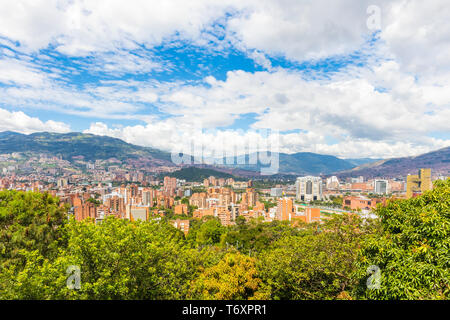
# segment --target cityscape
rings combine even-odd
[[[188,181],[174,177],[164,176],[164,172],[177,172],[172,168],[163,166],[151,167],[140,171],[136,166],[118,165],[118,160],[88,162],[81,160],[74,160],[85,169],[76,171],[70,167],[69,161],[56,157],[43,155],[31,158],[19,166],[10,165],[3,167],[0,182],[0,187],[4,190],[16,190],[38,192],[46,192],[59,199],[61,204],[70,207],[68,214],[78,220],[91,219],[97,223],[110,216],[131,221],[170,218],[173,225],[187,234],[191,219],[202,219],[208,216],[218,218],[223,226],[233,225],[238,217],[243,217],[247,220],[260,219],[264,222],[270,222],[274,220],[288,221],[294,225],[298,220],[306,223],[319,222],[333,214],[359,214],[369,217],[378,204],[384,205],[388,199],[410,199],[432,189],[433,181],[448,179],[445,175],[433,176],[430,168],[419,168],[418,173],[392,179],[366,179],[362,176],[340,179],[334,175],[328,177],[312,176],[297,177],[295,181],[264,179],[264,186],[253,185],[254,180],[240,178],[238,182],[231,178],[217,178],[213,176],[195,181]],[[20,154],[13,154],[0,155],[0,159],[4,162],[20,158]],[[22,170],[25,174],[16,174],[16,168]]]
[[[385,314],[386,301],[400,309],[423,308],[421,301],[441,306],[450,299],[450,8],[448,0],[241,0],[164,0],[0,0],[0,201],[0,307],[11,307],[14,316],[24,311],[47,314],[56,304],[68,308],[57,316],[92,314],[89,307],[105,316],[105,312],[139,312],[154,318],[196,319],[201,318],[280,318],[287,311],[296,315],[329,313],[355,314],[355,306]]]

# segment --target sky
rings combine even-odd
[[[343,158],[382,158],[412,156],[450,146],[450,7],[447,0],[341,1],[311,0],[224,0],[218,1],[88,0],[0,0],[0,131],[9,130],[28,134],[35,132],[81,132],[116,137],[131,143],[169,151],[180,149],[190,141],[202,144],[205,149],[232,148],[235,141],[247,141],[256,134],[264,141],[263,131],[277,136],[277,151],[288,153],[309,152],[334,155]]]

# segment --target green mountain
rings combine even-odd
[[[31,134],[27,135],[8,131],[0,133],[0,154],[19,152],[24,153],[40,153],[49,154],[55,156],[60,156],[65,160],[70,161],[81,158],[86,161],[103,160],[113,158],[121,160],[145,158],[161,164],[172,165],[170,158],[170,153],[151,148],[137,146],[125,142],[119,139],[110,137],[79,133],[64,133],[66,134],[44,132]]]
[[[304,172],[304,174],[328,174],[334,172],[353,168],[355,165],[345,160],[329,155],[324,155],[306,152],[300,152],[302,153],[288,154],[280,154],[280,172],[289,173],[298,173],[300,167]]]
[[[239,177],[234,176],[234,175],[219,171],[211,169],[200,168],[194,167],[186,167],[168,174],[161,174],[161,178],[165,176],[175,177],[182,180],[191,181],[201,182],[205,179],[209,178],[211,176],[218,178],[223,178],[225,179],[232,178],[235,180],[239,180]]]
[[[136,160],[138,165],[143,163],[153,166],[176,166],[171,160],[170,153],[152,148],[139,146],[127,143],[119,139],[106,136],[78,133],[67,133],[63,134],[42,132],[27,135],[9,131],[0,132],[0,154],[12,153],[16,152],[32,154],[41,153],[56,156],[60,156],[65,160],[71,161],[79,159],[87,161],[103,160],[115,158],[121,161],[127,161]],[[278,153],[279,163],[278,173],[292,175],[312,175],[329,174],[342,171],[348,171],[354,168],[360,163],[367,165],[370,159],[355,159],[345,160],[329,155],[324,155],[306,152],[292,154]],[[261,159],[261,153],[239,156],[233,160],[233,164],[220,164],[210,165],[203,169],[218,170],[234,176],[258,176],[262,168],[270,166],[263,164],[259,161],[255,164],[249,164],[249,159],[255,157]],[[188,171],[187,174],[197,178],[202,176],[201,172]],[[230,163],[225,159],[220,159],[222,163]],[[212,175],[219,177],[218,173]],[[179,179],[184,179],[181,175]],[[211,174],[203,173],[209,176]]]
[[[357,166],[353,164],[354,163],[329,155],[324,155],[307,152],[302,152],[293,154],[278,153],[279,165],[279,173],[282,174],[305,175],[311,175],[328,174],[339,171],[352,169]],[[222,162],[229,163],[233,162],[233,164],[229,164],[223,165],[224,167],[245,169],[246,170],[260,171],[262,168],[271,166],[269,164],[265,165],[258,160],[256,164],[249,164],[251,159],[260,159],[262,152],[240,156],[235,159],[226,158]]]

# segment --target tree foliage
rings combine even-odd
[[[384,207],[378,208],[377,213],[381,220],[382,231],[366,238],[358,262],[360,268],[357,277],[361,280],[356,295],[361,298],[378,299],[449,299],[450,293],[450,178],[446,182],[442,181],[436,182],[434,190],[427,192],[423,195],[412,199],[391,201]],[[380,289],[368,289],[366,285],[367,268],[374,264],[381,269]]]
[[[335,299],[348,296],[355,284],[351,276],[356,267],[355,263],[356,253],[365,235],[373,231],[375,227],[372,223],[364,224],[361,217],[342,215],[334,217],[319,227],[315,224],[310,224],[307,228],[307,232],[301,235],[289,235],[281,238],[259,256],[258,269],[263,282],[262,290],[273,299]]]
[[[59,206],[59,201],[55,198],[46,193],[21,192],[17,191],[0,191],[0,266],[11,263],[23,263],[24,261],[19,253],[21,249],[30,250],[36,250],[45,257],[49,257],[55,254],[57,247],[64,241],[63,236],[63,227],[67,221],[66,208]]]
[[[0,191],[0,299],[448,299],[450,276],[450,180],[435,183],[435,189],[410,200],[392,200],[376,209],[377,219],[365,219],[356,214],[329,215],[321,225],[317,223],[292,225],[288,222],[237,219],[235,226],[224,227],[216,217],[208,217],[203,220],[192,219],[188,235],[173,227],[166,219],[146,221],[131,221],[108,217],[100,223],[90,220],[79,222],[67,217],[67,208],[59,205],[59,200],[47,194],[13,191]],[[72,289],[67,285],[71,275],[67,273],[71,266],[79,267],[81,284],[80,289]],[[378,289],[368,286],[368,269],[374,266],[382,270]]]
[[[191,298],[209,300],[246,300],[254,297],[259,287],[261,281],[257,275],[257,271],[254,259],[237,252],[233,252],[227,254],[215,265],[205,269],[192,283],[190,296]]]

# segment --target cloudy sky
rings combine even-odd
[[[188,135],[208,146],[231,141],[240,141],[262,128],[280,132],[279,151],[290,153],[305,151],[348,157],[388,157],[415,155],[450,146],[450,7],[447,0],[414,1],[316,0],[208,0],[127,1],[103,0],[87,1],[71,0],[0,0],[0,131],[10,130],[25,133],[42,131],[63,132],[77,131],[117,137],[131,143],[169,150],[179,147]],[[203,132],[191,132],[192,125],[203,127]]]

